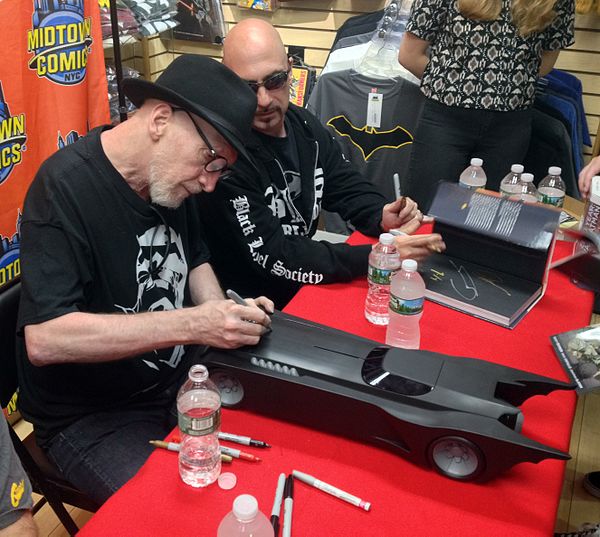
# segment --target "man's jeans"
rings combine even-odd
[[[50,443],[47,454],[68,481],[101,504],[107,499],[136,473],[154,449],[149,441],[155,439],[162,440],[173,428],[177,422],[177,418],[175,402],[179,381],[155,397],[152,401],[91,414],[72,424],[54,437]]]

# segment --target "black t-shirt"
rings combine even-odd
[[[287,136],[283,137],[274,137],[257,132],[256,133],[263,145],[271,150],[282,167],[282,172],[292,200],[299,199],[301,192],[301,178],[299,157],[293,128],[291,126],[287,117],[284,120]]]
[[[100,139],[101,129],[96,129],[85,137],[53,155],[41,167],[26,196],[21,231],[22,294],[19,317],[19,330],[21,334],[24,326],[43,322],[71,312],[130,314],[147,311],[175,309],[191,304],[188,282],[188,272],[209,259],[201,232],[195,200],[189,199],[176,211],[151,206],[134,192],[112,165],[102,150]],[[24,342],[20,337],[19,356],[20,409],[34,423],[37,436],[42,443],[77,418],[100,409],[146,400],[172,382],[181,372],[186,350],[182,346],[159,350],[131,358],[96,364],[80,364],[70,363],[40,367],[33,367],[27,357]]]

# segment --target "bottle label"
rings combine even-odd
[[[213,413],[200,417],[195,417],[179,413],[178,416],[178,425],[181,433],[193,436],[202,436],[214,433],[220,428],[221,418],[221,411],[220,408]]]
[[[390,285],[390,280],[395,271],[390,269],[382,269],[369,265],[368,270],[368,280],[372,283],[380,285]]]
[[[405,300],[392,294],[391,293],[389,306],[392,311],[399,314],[406,315],[414,315],[419,314],[423,311],[424,297],[413,299]]]
[[[549,204],[558,207],[562,207],[563,205],[564,199],[564,195],[560,196],[551,196],[541,193],[540,194],[540,201],[545,204]]]

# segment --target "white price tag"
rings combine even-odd
[[[383,95],[378,93],[373,92],[368,94],[367,121],[366,125],[369,127],[380,128],[381,124],[382,109],[383,99]]]

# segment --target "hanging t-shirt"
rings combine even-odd
[[[386,198],[393,200],[396,196],[393,179],[393,174],[398,173],[401,180],[407,173],[414,134],[421,111],[424,99],[417,85],[402,78],[388,79],[371,79],[350,70],[326,74],[321,77],[308,103],[308,107],[322,122],[342,146],[345,156],[368,178]],[[367,127],[368,95],[374,90],[382,96],[380,119],[380,127]]]

